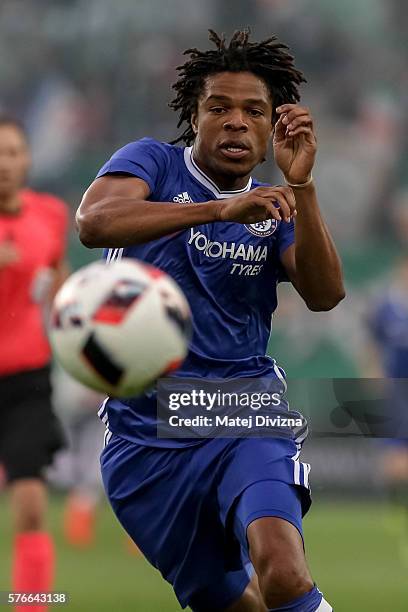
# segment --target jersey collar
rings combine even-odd
[[[252,182],[252,178],[250,177],[246,186],[242,189],[230,191],[221,191],[217,186],[197,165],[193,157],[193,147],[185,147],[184,152],[184,160],[187,168],[194,178],[214,194],[217,199],[231,198],[251,190]]]

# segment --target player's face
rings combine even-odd
[[[198,102],[197,112],[192,115],[192,126],[196,136],[194,144],[194,157],[200,168],[222,188],[239,188],[244,186],[253,168],[265,158],[268,144],[272,131],[272,102],[265,82],[250,72],[225,72],[208,76],[204,90]]]
[[[2,125],[0,128],[0,197],[12,197],[24,184],[30,163],[30,157],[27,142],[24,135],[19,128],[13,125]]]

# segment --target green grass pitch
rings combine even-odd
[[[307,551],[314,578],[336,612],[406,612],[408,608],[408,566],[401,556],[403,525],[385,504],[335,502],[316,501],[304,522]],[[50,525],[57,541],[58,565],[56,590],[68,592],[71,601],[65,606],[55,606],[52,611],[87,612],[175,612],[180,609],[170,587],[163,580],[141,557],[131,554],[127,548],[124,534],[106,503],[101,506],[97,526],[97,537],[94,547],[85,551],[72,550],[63,542],[60,530],[63,498],[53,495],[50,510]],[[3,494],[0,498],[0,590],[8,590],[11,536],[6,498]]]

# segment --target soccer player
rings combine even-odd
[[[391,286],[387,287],[376,302],[369,315],[367,322],[375,347],[369,347],[370,358],[376,363],[378,375],[389,379],[388,398],[389,409],[393,416],[393,431],[399,430],[401,437],[387,440],[382,457],[382,467],[387,482],[391,500],[397,505],[402,507],[405,514],[408,507],[408,401],[407,393],[408,367],[408,254],[404,254],[399,260],[394,271]],[[408,558],[407,534],[404,523],[403,537],[399,543],[404,561]]]
[[[408,253],[401,257],[393,271],[393,277],[392,282],[375,302],[367,320],[370,333],[378,350],[377,359],[380,363],[380,371],[386,378],[408,378]]]
[[[250,41],[248,30],[237,31],[229,42],[210,30],[211,50],[188,49],[189,58],[179,69],[172,108],[179,113],[179,126],[185,123],[185,130],[172,145],[146,138],[123,147],[104,165],[85,194],[77,215],[80,238],[88,247],[106,247],[109,261],[122,256],[139,258],[166,271],[180,284],[193,310],[193,336],[188,357],[177,374],[186,377],[230,378],[260,377],[281,380],[283,375],[273,359],[265,355],[279,280],[290,279],[310,309],[317,311],[330,310],[344,297],[341,264],[319,209],[312,174],[316,151],[313,121],[308,109],[299,105],[298,87],[303,80],[285,46],[273,37],[258,43]],[[313,582],[304,555],[301,518],[310,505],[308,485],[309,467],[299,461],[301,438],[215,438],[203,440],[158,439],[156,432],[156,401],[153,395],[119,401],[108,397],[99,414],[108,426],[107,443],[101,458],[104,485],[118,519],[150,561],[172,585],[181,605],[199,611],[253,612],[262,610],[327,611],[332,609]],[[262,185],[250,176],[255,167],[265,159],[272,138],[275,162],[283,173],[285,185]],[[249,558],[256,572],[250,578],[245,566]],[[181,140],[186,147],[174,146]]]
[[[52,539],[45,526],[46,492],[43,470],[63,442],[59,424],[51,408],[49,374],[50,351],[44,329],[44,319],[51,295],[65,276],[64,249],[67,224],[67,213],[64,203],[49,194],[35,192],[24,187],[30,163],[30,153],[24,128],[14,118],[0,117],[0,312],[0,341],[2,349],[0,355],[0,463],[5,471],[10,495],[15,534],[12,579],[12,590],[19,592],[42,592],[51,590],[54,570],[54,549]],[[34,612],[46,610],[46,606],[34,605],[29,608]],[[17,606],[16,611],[26,610],[25,606]]]

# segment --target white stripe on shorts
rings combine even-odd
[[[307,437],[309,432],[307,423],[304,428],[299,432],[295,440],[294,440],[296,444],[302,444]]]
[[[303,463],[304,475],[304,486],[308,488],[309,486],[309,476],[311,468],[310,464],[306,463]]]
[[[104,438],[104,447],[106,447],[112,436],[112,432],[107,428],[105,431]]]
[[[294,462],[294,482],[296,485],[300,485],[300,464],[299,460],[296,460],[292,458]]]
[[[106,397],[103,401],[97,413],[100,418],[102,419],[103,415],[104,414],[106,405],[109,398],[110,397]]]
[[[333,609],[323,597],[322,600],[319,606],[316,610],[316,612],[333,612]]]
[[[274,361],[273,365],[274,371],[278,379],[282,382],[284,389],[284,393],[286,393],[287,389],[287,383],[285,378],[283,374],[282,373],[281,369],[277,364],[275,360],[272,361]]]
[[[297,445],[297,452],[292,458],[293,462],[294,461],[298,460],[301,450],[301,444],[297,444],[296,447]]]

